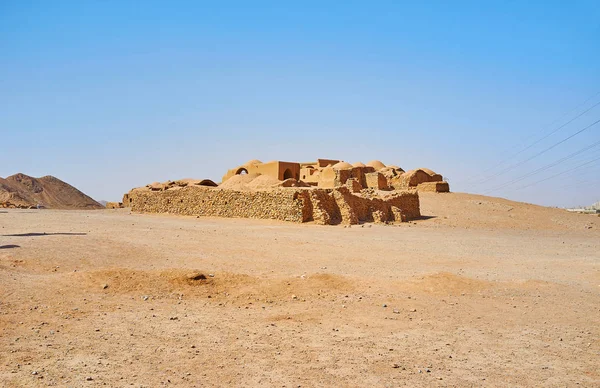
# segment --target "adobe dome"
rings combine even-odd
[[[262,163],[260,160],[254,159],[252,160],[251,160],[245,163],[243,166],[247,166],[259,164],[263,164]]]
[[[357,163],[353,163],[352,166],[355,167],[366,167],[366,165],[364,163],[360,162],[355,162]]]
[[[433,171],[431,169],[425,168],[418,168],[421,170],[432,176],[435,175],[439,175],[437,174]]]
[[[335,170],[350,169],[354,167],[350,164],[346,162],[338,162],[333,167]]]
[[[375,160],[368,162],[366,165],[370,167],[372,167],[377,171],[382,169],[386,167],[382,162],[377,160]]]

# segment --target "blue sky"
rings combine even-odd
[[[600,124],[535,159],[484,184],[476,184],[486,170],[600,100],[600,94],[581,107],[582,103],[600,91],[600,2],[594,1],[403,2],[331,1],[300,2],[226,1],[212,2],[188,1],[4,1],[0,3],[0,177],[22,172],[32,176],[55,175],[97,199],[118,200],[128,189],[155,181],[187,177],[220,179],[226,170],[251,159],[304,161],[322,157],[364,162],[376,159],[408,169],[427,166],[449,178],[453,191],[484,192],[600,140]],[[587,204],[600,200],[600,161],[520,191],[517,184],[488,194],[552,206]],[[600,119],[600,105],[507,164],[518,162]],[[599,146],[523,182],[519,186],[540,180],[600,156]]]

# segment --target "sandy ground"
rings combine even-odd
[[[480,196],[460,194],[422,194],[422,220],[395,226],[322,226],[255,220],[202,218],[131,214],[127,209],[91,211],[16,210],[0,211],[0,380],[3,386],[278,386],[282,387],[315,386],[492,386],[600,386],[600,218]]]

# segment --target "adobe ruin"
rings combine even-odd
[[[449,186],[439,174],[427,169],[419,169],[406,172],[398,166],[387,166],[379,161],[350,164],[343,161],[328,159],[305,163],[278,161],[263,163],[255,159],[227,171],[219,185],[209,180],[181,180],[150,184],[144,187],[133,189],[123,196],[123,205],[139,212],[164,213],[187,215],[274,219],[295,222],[312,222],[325,225],[340,224],[355,224],[367,222],[390,223],[407,221],[421,217],[418,190],[441,192],[449,192]]]
[[[280,181],[284,181],[288,179],[294,179],[319,188],[332,188],[347,185],[362,189],[370,188],[380,190],[397,190],[416,189],[426,191],[449,192],[449,184],[444,181],[442,176],[427,168],[420,168],[406,172],[400,167],[391,165],[387,166],[380,161],[374,160],[364,164],[360,162],[352,164],[343,161],[331,159],[318,159],[314,162],[296,162],[274,161],[264,163],[258,160],[251,160],[241,166],[228,170],[222,179],[222,183],[237,175],[248,174],[257,174],[269,176]],[[352,182],[348,183],[351,178],[357,181],[358,185]]]

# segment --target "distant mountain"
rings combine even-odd
[[[104,207],[106,207],[107,203],[109,202],[105,200],[98,200],[100,201],[96,201]]]
[[[99,209],[103,206],[91,198],[74,187],[52,176],[46,176],[39,178],[35,178],[19,173],[6,178],[0,178],[0,207],[35,207],[40,205],[46,208],[63,209]]]

